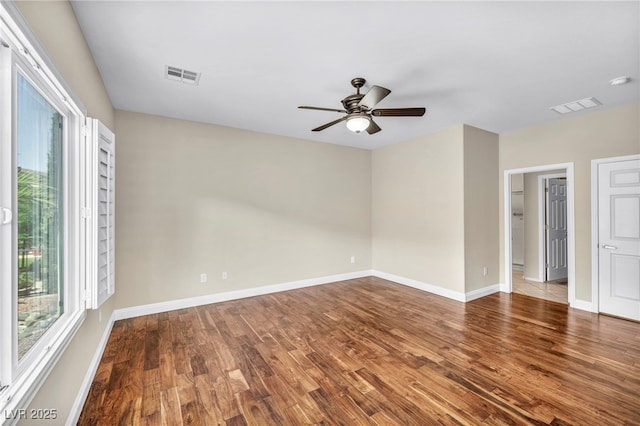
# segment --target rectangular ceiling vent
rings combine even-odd
[[[594,107],[601,105],[600,101],[593,97],[589,97],[584,99],[570,102],[552,107],[550,109],[560,114],[565,114],[575,112],[586,109]]]
[[[165,77],[168,79],[182,82],[186,84],[195,85],[199,85],[200,73],[193,71],[185,70],[180,68],[167,65],[165,69]]]

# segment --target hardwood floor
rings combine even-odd
[[[640,323],[572,310],[565,305],[516,294],[498,293],[464,304],[372,277],[116,321],[79,421],[80,425],[154,425],[296,425],[301,424],[372,425],[508,425],[609,425],[640,424]]]

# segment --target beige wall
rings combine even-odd
[[[482,130],[465,124],[464,129],[464,244],[465,266],[465,293],[499,283],[499,261],[498,254],[499,250],[498,193],[498,134]],[[487,275],[483,274],[486,267]]]
[[[372,159],[372,176],[373,196],[372,213],[373,231],[372,247],[373,269],[464,293],[464,246],[463,141],[463,126],[459,125],[439,132],[375,150]]]
[[[373,206],[372,211],[373,233],[373,269],[438,286],[455,291],[464,292],[464,231],[463,156],[463,125],[375,150],[372,159]]]
[[[115,125],[113,108],[71,7],[68,2],[37,2],[18,2],[17,5],[26,21],[52,61],[71,89],[87,109],[89,115],[99,119],[113,130]],[[98,312],[90,311],[79,331],[33,400],[29,408],[54,408],[58,410],[58,420],[49,422],[41,420],[38,424],[59,424],[67,418],[103,332],[113,309],[114,302],[113,297],[102,306],[102,321],[98,322]]]
[[[543,125],[507,133],[500,135],[500,188],[502,188],[504,170],[569,162],[574,162],[575,184],[576,293],[577,300],[591,301],[591,195],[591,160],[596,159],[640,153],[640,104],[626,106],[561,120]],[[500,210],[500,242],[501,282],[504,282],[503,270],[504,254],[503,224],[504,220],[502,207]],[[500,206],[503,206],[503,191],[500,190]]]
[[[117,227],[116,243],[117,307],[125,307],[370,269],[371,263],[371,151],[255,133],[247,131],[128,112],[118,111],[116,117],[118,142],[116,207]],[[209,281],[204,284],[199,281],[200,273],[208,273]],[[221,279],[222,272],[228,272],[228,280]],[[351,255],[356,257],[356,264],[350,264]]]
[[[498,266],[498,135],[466,125],[460,125],[439,132],[375,150],[372,163],[373,203],[372,215],[373,227],[373,268],[379,271],[437,286],[460,293],[464,293],[497,284],[499,275]],[[488,273],[484,275],[485,266]]]

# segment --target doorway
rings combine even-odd
[[[572,304],[575,300],[575,252],[573,192],[573,162],[560,164],[505,170],[504,175],[504,239],[505,291],[516,292],[560,302]],[[556,229],[555,247],[548,250],[549,232],[546,226],[550,218],[550,206],[555,217],[553,225]],[[563,200],[554,199],[550,200],[545,189],[549,183],[562,185],[560,190],[557,186],[554,190],[562,192]],[[556,267],[550,270],[548,266],[553,262]],[[555,214],[551,202],[555,202]],[[523,204],[520,209],[520,202],[522,197]]]

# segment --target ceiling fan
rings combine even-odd
[[[345,97],[341,102],[345,109],[338,109],[308,106],[300,106],[297,108],[345,113],[347,114],[343,117],[313,129],[311,131],[321,131],[340,122],[345,121],[348,129],[356,133],[359,133],[366,130],[367,134],[373,134],[378,132],[382,129],[373,121],[373,117],[386,117],[424,116],[426,109],[421,107],[411,108],[398,108],[370,109],[392,92],[384,87],[373,85],[366,94],[361,94],[360,89],[366,82],[365,78],[358,77],[351,80],[351,84],[356,89],[356,93]]]

